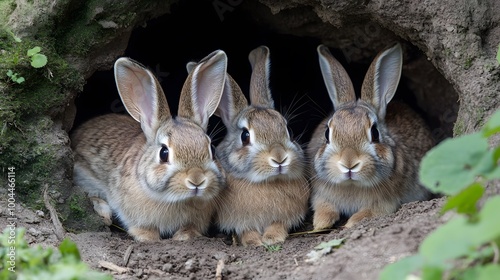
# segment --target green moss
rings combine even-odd
[[[130,12],[123,15],[122,11],[126,10],[130,11],[135,11],[134,4],[138,5],[139,1],[117,1],[104,1],[94,0],[81,5],[80,7],[74,9],[72,14],[74,18],[68,19],[61,19],[61,21],[68,21],[69,23],[61,26],[67,26],[63,28],[56,35],[61,47],[59,50],[62,53],[69,53],[81,56],[87,55],[95,46],[101,46],[109,42],[109,38],[116,32],[115,28],[106,28],[103,23],[112,23],[118,29],[127,28],[136,21],[137,15],[135,12]],[[128,8],[122,8],[126,5],[133,6]]]
[[[103,28],[96,23],[94,23],[89,26],[81,25],[77,24],[72,27],[72,31],[65,34],[61,39],[62,43],[62,47],[60,51],[66,53],[72,53],[78,55],[83,56],[88,54],[91,48],[99,43],[97,40],[102,37]]]
[[[9,15],[13,12],[16,7],[16,1],[14,0],[3,0],[1,1],[0,2],[0,26],[4,26],[7,22],[9,18]]]
[[[124,1],[102,1],[98,0],[84,1],[60,0],[49,12],[47,0],[35,1],[27,1],[23,7],[16,7],[16,0],[5,0],[0,2],[0,166],[5,167],[14,166],[16,170],[18,192],[21,201],[25,201],[28,207],[39,208],[42,202],[41,189],[46,185],[59,191],[62,199],[66,199],[76,190],[71,189],[71,179],[62,176],[70,177],[71,159],[70,151],[63,139],[57,139],[57,135],[64,136],[62,132],[57,130],[52,120],[61,114],[76,93],[82,91],[85,80],[83,76],[71,66],[65,58],[71,57],[77,60],[83,58],[97,48],[101,48],[115,39],[115,34],[122,35],[124,29],[129,30],[139,22],[152,15],[158,8],[170,5],[169,1],[146,1],[142,0]],[[71,205],[56,205],[58,212],[66,219],[72,215],[82,216],[82,209],[92,209],[89,199],[81,199],[79,206],[77,199],[69,201],[76,203]],[[38,46],[49,61],[44,67],[36,69],[31,66],[27,51]],[[20,19],[26,19],[25,26],[18,26],[20,33],[26,35],[19,41],[6,22],[14,10]],[[22,84],[15,83],[6,74],[9,69],[26,79]],[[88,213],[83,219],[92,224],[98,224],[91,221],[96,215]],[[82,228],[78,223],[74,228]],[[37,24],[30,25],[29,21]],[[140,10],[140,14],[135,13]]]
[[[486,110],[483,108],[477,107],[475,110],[476,127],[482,127],[484,125],[485,117]]]
[[[86,197],[82,197],[82,195],[74,195],[69,199],[70,211],[70,216],[73,218],[77,219],[81,219],[86,216],[86,213],[84,209],[81,204],[82,199],[89,199]]]
[[[71,232],[77,233],[83,231],[101,231],[106,229],[107,227],[103,222],[102,218],[93,211],[93,207],[87,195],[80,190],[76,189],[72,191],[72,195],[68,198],[69,206],[67,209],[63,209],[59,214],[62,221],[65,226],[65,229]]]
[[[61,110],[61,105],[70,98],[69,93],[82,90],[84,79],[78,72],[70,67],[64,59],[59,56],[54,47],[52,40],[44,39],[24,38],[19,42],[5,29],[0,29],[0,49],[3,54],[0,58],[0,87],[5,89],[0,96],[0,166],[7,167],[12,166],[16,167],[17,185],[17,193],[22,201],[32,208],[39,208],[41,204],[41,188],[46,184],[58,184],[53,177],[53,173],[61,169],[60,147],[52,143],[46,137],[51,135],[53,123],[49,116],[54,114]],[[41,47],[42,51],[48,58],[48,62],[46,66],[36,69],[31,66],[27,51],[36,46]],[[6,74],[10,69],[26,79],[22,84],[13,83]]]
[[[465,61],[464,65],[464,69],[466,69],[466,70],[470,68],[472,65],[473,59],[471,58],[467,58]]]
[[[16,193],[20,198],[24,202],[31,207],[40,206],[41,187],[46,184],[55,184],[55,178],[51,179],[51,175],[55,173],[60,167],[58,163],[60,162],[57,156],[57,147],[36,139],[36,135],[40,133],[47,133],[47,127],[52,125],[50,119],[46,117],[37,122],[32,126],[26,126],[26,130],[23,131],[14,126],[7,126],[3,139],[8,141],[2,148],[3,155],[8,155],[0,157],[0,166],[12,167],[16,167],[16,178],[17,184]]]
[[[465,132],[465,125],[462,119],[459,116],[456,121],[453,128],[453,133],[454,137],[460,136],[464,134]]]

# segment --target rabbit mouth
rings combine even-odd
[[[189,194],[190,197],[200,197],[204,196],[205,190],[204,188],[193,188],[195,189],[190,189]]]
[[[357,181],[359,179],[358,176],[357,172],[354,172],[350,170],[346,172],[345,172],[343,176],[346,181]]]
[[[273,174],[277,176],[280,175],[285,175],[287,174],[289,169],[288,166],[278,165],[280,166],[274,167],[273,168]]]

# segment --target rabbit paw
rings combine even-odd
[[[268,227],[267,227],[264,233],[263,237],[262,242],[267,245],[271,245],[284,242],[288,236],[288,232],[286,228],[283,224],[277,223],[275,223]]]
[[[370,218],[374,216],[372,211],[368,209],[363,209],[365,210],[361,210],[352,215],[344,226],[346,228],[350,228],[365,218]]]
[[[262,246],[263,244],[262,242],[260,233],[256,231],[248,231],[241,234],[241,242],[243,246]]]
[[[134,237],[135,240],[141,242],[152,242],[161,240],[159,231],[156,229],[150,229],[135,227],[131,227],[128,231],[129,234]]]
[[[336,221],[340,219],[340,214],[332,208],[332,206],[326,203],[321,203],[323,204],[319,204],[314,213],[313,220],[313,224],[314,230],[318,230],[330,228]]]
[[[92,201],[94,209],[98,214],[100,216],[101,216],[105,225],[110,226],[112,223],[112,211],[108,203],[104,200],[98,197],[90,197],[91,202]]]
[[[182,241],[192,239],[196,237],[202,236],[202,234],[196,230],[191,228],[181,228],[173,235],[172,239],[178,241]]]

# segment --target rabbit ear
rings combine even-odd
[[[361,99],[373,105],[377,110],[377,114],[379,118],[384,119],[386,112],[386,106],[394,96],[399,82],[402,70],[402,60],[403,58],[401,45],[397,42],[396,44],[379,53],[371,64],[363,81],[361,93]]]
[[[346,71],[339,61],[335,59],[328,49],[325,45],[319,45],[317,48],[319,58],[319,62],[324,82],[335,110],[342,104],[351,101],[355,101],[356,98],[353,85]]]
[[[274,108],[274,102],[272,98],[270,89],[269,84],[270,66],[269,49],[265,46],[261,46],[256,48],[250,52],[248,58],[250,62],[252,69],[251,79],[250,84],[249,91],[250,103],[255,106],[258,106],[268,108]]]
[[[208,55],[196,64],[188,63],[186,67],[189,73],[188,77],[185,82],[181,92],[178,113],[179,116],[188,118],[194,121],[206,130],[210,116],[214,113],[219,103],[223,90],[226,77],[227,57],[225,53],[221,50],[217,50]]]
[[[219,116],[226,127],[229,127],[235,118],[242,110],[248,106],[248,102],[239,86],[231,76],[227,74],[223,93],[218,107],[215,113],[215,115]]]
[[[122,101],[126,109],[133,118],[141,124],[142,129],[148,140],[153,140],[156,136],[156,131],[163,120],[171,117],[169,107],[163,91],[159,83],[152,73],[140,64],[133,60],[128,58],[122,57],[117,60],[114,65],[114,75],[118,91]]]
[[[186,65],[186,69],[189,75],[190,72],[191,73],[194,68],[197,64],[196,62],[188,62]]]

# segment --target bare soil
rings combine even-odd
[[[340,226],[327,233],[306,233],[311,230],[310,219],[305,222],[303,227],[294,231],[279,250],[272,250],[261,247],[245,247],[233,245],[231,237],[216,232],[211,236],[198,238],[188,241],[176,241],[166,239],[153,243],[137,243],[124,232],[112,229],[108,232],[65,233],[67,237],[76,242],[84,262],[94,269],[112,274],[114,279],[376,279],[385,265],[417,252],[419,244],[431,231],[444,222],[445,217],[441,217],[438,212],[444,202],[443,198],[437,198],[429,201],[416,202],[403,205],[396,213],[382,217],[364,220],[353,228],[345,229]],[[59,242],[54,232],[54,227],[48,213],[37,213],[18,205],[17,214],[18,222],[17,227],[26,227],[26,238],[31,245],[57,246]],[[314,261],[309,261],[309,253],[322,242],[345,237],[343,244],[338,248]],[[0,225],[3,229],[7,224],[6,208],[0,208]],[[124,269],[108,269],[110,263]]]

